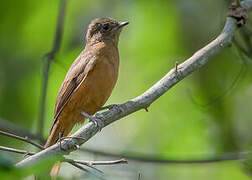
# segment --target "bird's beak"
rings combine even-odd
[[[129,24],[129,22],[127,21],[123,22],[121,22],[113,29],[113,33],[120,32],[121,32],[122,27],[123,27]]]
[[[118,24],[118,29],[119,29],[129,24],[129,22],[127,21],[123,22],[120,22],[119,26]]]

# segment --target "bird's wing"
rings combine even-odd
[[[66,75],[66,76],[60,88],[56,101],[54,112],[54,121],[52,126],[50,132],[57,121],[58,117],[62,111],[64,107],[69,100],[71,96],[79,86],[85,78],[87,75],[93,68],[95,66],[96,60],[95,56],[94,56],[90,53],[85,53],[85,52],[79,55],[75,61],[74,61]]]

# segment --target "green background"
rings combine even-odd
[[[210,60],[208,64],[179,83],[151,105],[147,114],[143,109],[115,123],[104,129],[83,146],[110,152],[136,152],[163,158],[178,159],[195,159],[210,158],[220,153],[248,151],[251,144],[251,132],[252,78],[251,59],[247,57],[234,44]],[[191,56],[195,52],[215,38],[220,33],[225,21],[228,1],[210,0],[192,0],[166,1],[162,0],[138,1],[130,0],[118,1],[114,0],[108,1],[96,0],[92,1],[74,0],[68,0],[62,44],[60,49],[51,65],[46,103],[44,138],[48,136],[53,117],[54,104],[58,90],[70,65],[85,46],[85,34],[88,25],[93,18],[100,17],[112,17],[121,21],[131,22],[121,33],[119,46],[120,56],[120,72],[118,81],[110,99],[106,104],[122,103],[141,94],[167,73],[174,66],[176,61],[182,62]],[[59,4],[59,0],[45,0],[41,1],[27,0],[10,0],[0,2],[0,117],[36,133],[40,110],[43,69],[43,56],[51,50],[55,33]],[[105,172],[106,179],[137,179],[139,171],[144,180],[213,179],[217,180],[236,179],[245,180],[250,178],[239,161],[220,162],[209,164],[161,164],[130,161],[128,165],[120,165],[100,168]],[[88,175],[64,163],[60,176],[67,178],[83,179]],[[0,145],[17,148],[33,150],[31,147],[16,140],[0,136]],[[92,154],[80,153],[73,153],[72,157],[84,160],[93,160],[112,159]],[[2,162],[9,161],[16,162],[24,156],[0,151]],[[2,168],[0,173],[8,179],[19,177],[19,173]],[[242,45],[246,45],[241,36],[243,30],[239,30],[236,37]],[[251,23],[247,23],[247,30],[251,29]]]

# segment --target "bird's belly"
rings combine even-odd
[[[111,94],[112,91],[116,82],[118,74],[118,70],[114,68],[111,64],[103,63],[98,63],[91,72],[88,73],[86,78],[84,80],[76,90],[71,97],[69,101],[64,109],[67,108],[69,113],[71,110],[70,114],[74,114],[73,121],[78,122],[82,122],[84,119],[80,112],[83,111],[91,115],[98,111],[105,103]]]

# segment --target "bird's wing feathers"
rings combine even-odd
[[[74,61],[67,74],[60,88],[56,101],[54,112],[54,121],[52,126],[50,132],[52,131],[53,127],[57,121],[57,119],[66,104],[74,92],[79,86],[85,78],[90,71],[92,70],[95,65],[96,61],[96,59],[92,54],[88,53],[83,53]]]

